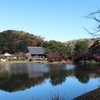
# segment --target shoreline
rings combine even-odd
[[[54,62],[42,61],[3,61],[5,62],[0,62],[0,64],[8,64],[21,63],[34,63],[47,64],[73,64],[73,62],[65,62],[67,61],[57,62],[58,61]]]
[[[81,95],[73,99],[74,100],[100,100],[100,87],[91,91]]]

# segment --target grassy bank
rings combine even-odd
[[[0,64],[6,64],[10,63],[8,64],[19,63],[35,63],[48,64],[72,64],[72,62],[67,62],[63,61],[59,62],[57,61],[53,62],[43,61],[30,61],[24,60],[26,61],[8,61],[0,62]]]

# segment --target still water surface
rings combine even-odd
[[[100,83],[100,69],[93,70],[89,70],[83,69],[72,64],[54,64],[56,65],[50,64],[34,64],[30,63],[26,64],[23,63],[19,64],[2,64],[1,63],[0,68],[5,68],[10,72],[11,76],[8,80],[2,82],[1,80],[0,85],[0,100],[33,100],[34,97],[34,100],[50,100],[51,97],[56,94],[57,95],[59,95],[63,97],[67,100],[71,100],[76,97],[99,87]]]

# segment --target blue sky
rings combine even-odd
[[[97,6],[99,9],[100,4],[100,0],[0,0],[0,32],[7,30],[16,30],[28,32],[32,34],[37,35],[43,37],[45,37],[45,40],[55,40],[64,42],[70,40],[80,39],[85,38],[92,38],[92,36],[85,31],[84,32],[84,27],[85,27],[90,30],[96,26],[98,24],[93,21],[94,20],[88,19],[82,17],[86,15],[90,12],[92,12],[97,10]]]

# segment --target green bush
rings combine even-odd
[[[34,59],[30,58],[29,61],[32,61]]]

